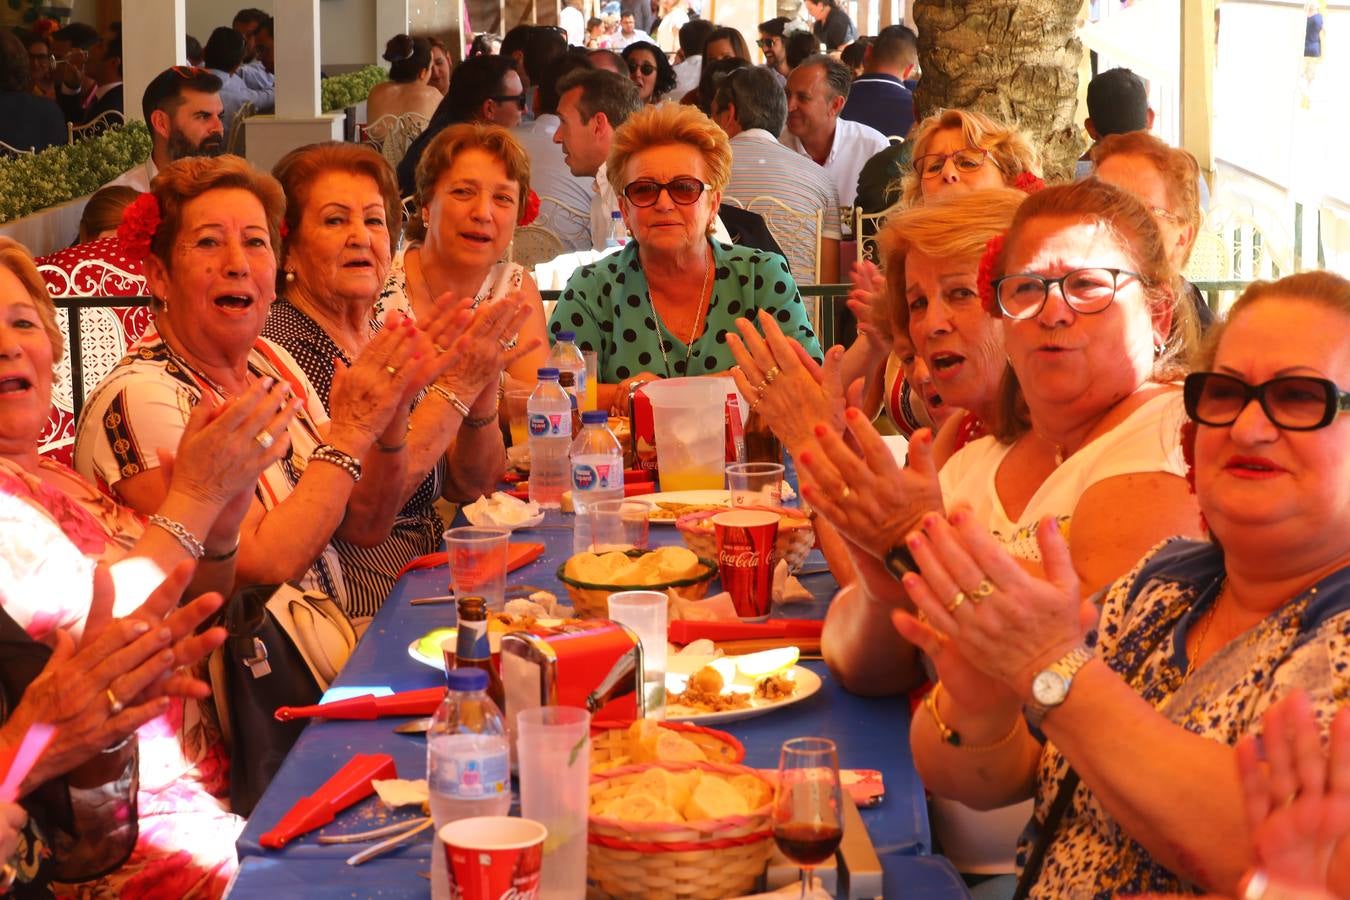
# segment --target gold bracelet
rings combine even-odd
[[[980,752],[995,749],[1008,743],[1020,732],[1023,720],[1018,716],[1009,732],[994,742],[980,745],[964,745],[958,732],[946,725],[937,710],[937,698],[943,686],[939,680],[925,698],[924,705],[931,717],[942,741],[961,750],[969,752]]]

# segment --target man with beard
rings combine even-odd
[[[145,89],[142,104],[144,117],[152,137],[152,154],[144,165],[135,167],[109,184],[130,186],[141,192],[148,192],[150,182],[161,168],[178,159],[196,155],[210,156],[219,155],[224,149],[224,132],[222,120],[221,80],[205,69],[176,65],[156,76]]]

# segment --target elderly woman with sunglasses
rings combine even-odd
[[[1043,861],[1027,868],[1031,897],[1098,896],[1205,889],[1229,895],[1254,861],[1239,773],[1238,738],[1261,727],[1262,713],[1291,692],[1306,691],[1317,726],[1293,741],[1284,732],[1263,742],[1274,772],[1292,755],[1315,757],[1350,686],[1350,432],[1350,343],[1350,280],[1314,271],[1252,286],[1232,309],[1184,385],[1191,480],[1212,539],[1165,541],[1090,600],[1059,530],[1047,519],[1037,528],[1045,574],[1033,574],[1002,549],[967,508],[953,507],[949,519],[933,511],[905,539],[920,569],[903,577],[918,614],[896,613],[896,627],[932,657],[943,688],[911,730],[915,760],[928,789],[981,807],[1035,794],[1037,812],[1022,840],[1023,859],[1036,859],[1032,844],[1043,845]],[[1284,804],[1321,785],[1301,777],[1284,779]]]
[[[622,185],[620,208],[626,227],[634,239],[619,252],[575,271],[549,319],[550,333],[574,332],[578,347],[599,354],[599,404],[626,413],[630,388],[646,380],[720,373],[735,365],[727,340],[737,318],[766,311],[778,329],[817,361],[822,354],[786,262],[781,255],[718,243],[709,237],[730,169],[731,150],[725,132],[702,113],[688,105],[666,104],[635,112],[617,131],[606,168],[616,185]]]

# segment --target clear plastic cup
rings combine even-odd
[[[609,619],[627,626],[637,634],[642,647],[642,664],[646,718],[664,719],[665,703],[665,679],[667,659],[668,621],[669,597],[663,592],[638,590],[612,593],[608,599]]]
[[[510,530],[505,528],[468,526],[449,529],[444,533],[451,574],[451,587],[457,597],[476,595],[484,597],[488,610],[501,611],[504,606],[506,577]]]
[[[504,398],[510,431],[512,447],[525,447],[528,443],[527,404],[531,392],[527,390],[512,390],[505,393]]]
[[[781,506],[782,491],[781,487],[785,466],[779,463],[750,462],[729,464],[726,467],[727,483],[733,506]]]
[[[586,886],[587,835],[589,795],[590,715],[585,709],[562,706],[544,706],[521,710],[517,715],[516,728],[522,815],[543,824],[550,836],[543,857],[539,897],[562,900],[585,896]]]
[[[640,501],[619,499],[611,499],[592,503],[576,513],[574,552],[586,551],[600,553],[613,550],[648,549],[650,505]]]

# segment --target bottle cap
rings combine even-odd
[[[488,673],[481,668],[458,668],[450,671],[447,676],[448,688],[452,691],[481,691],[486,689],[488,685]]]
[[[575,331],[560,331],[555,334],[556,342],[575,342]]]
[[[559,376],[559,369],[552,367],[545,367],[537,369],[537,377],[541,380],[557,380]]]
[[[591,425],[593,424],[606,425],[608,421],[608,411],[604,410],[588,410],[582,412],[581,417],[584,424]]]

